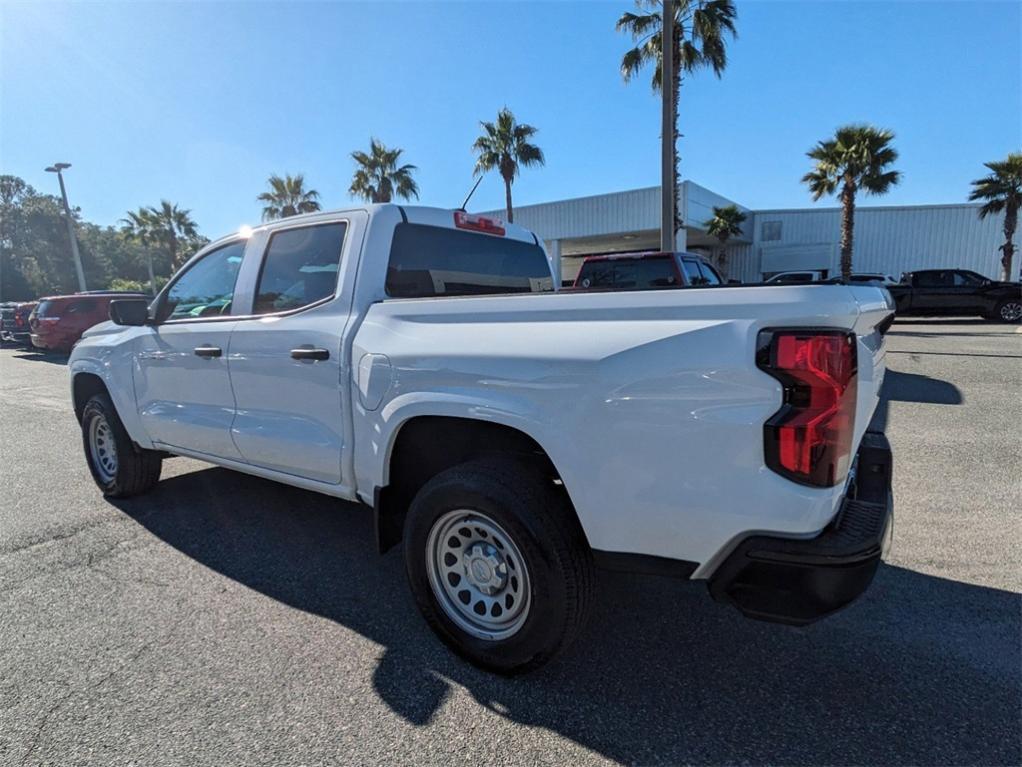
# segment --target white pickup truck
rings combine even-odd
[[[138,298],[113,302],[110,321],[88,331],[70,356],[72,398],[90,471],[108,497],[143,493],[158,483],[162,460],[177,454],[373,506],[381,552],[402,541],[408,576],[419,609],[445,643],[476,664],[508,674],[542,665],[576,637],[594,595],[596,567],[706,580],[713,596],[756,618],[804,625],[845,606],[870,585],[891,526],[891,454],[884,435],[867,431],[884,375],[884,333],[893,316],[888,297],[879,288],[840,285],[703,287],[631,292],[554,292],[549,259],[534,234],[513,225],[456,211],[384,205],[288,218],[215,241],[187,263],[150,304]]]

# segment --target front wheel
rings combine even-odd
[[[591,552],[565,493],[545,473],[530,463],[507,459],[490,459],[467,463],[442,472],[421,489],[411,505],[405,525],[405,560],[410,585],[422,615],[442,640],[458,654],[480,667],[506,674],[520,673],[542,666],[571,643],[583,625],[591,597],[593,574]]]
[[[140,494],[149,490],[159,481],[162,465],[162,456],[158,451],[148,450],[139,447],[131,440],[119,418],[112,402],[106,394],[97,394],[88,401],[83,410],[81,425],[85,455],[91,474],[106,497],[125,497]]]

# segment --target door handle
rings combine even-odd
[[[199,346],[194,349],[194,354],[204,358],[217,358],[222,356],[222,351],[220,347],[212,346]]]
[[[330,354],[328,350],[320,348],[296,348],[291,350],[290,354],[293,359],[300,360],[329,360]]]

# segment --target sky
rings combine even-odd
[[[74,164],[65,175],[71,202],[96,224],[116,224],[128,210],[168,199],[191,211],[202,233],[214,238],[260,220],[257,198],[270,174],[303,173],[327,209],[349,205],[353,150],[367,148],[371,135],[405,150],[404,161],[416,164],[422,204],[457,208],[474,182],[472,146],[480,125],[507,104],[519,120],[536,126],[547,166],[523,171],[513,189],[517,205],[658,185],[659,181],[659,102],[650,91],[648,73],[625,85],[618,68],[630,40],[613,29],[617,18],[632,2],[216,2],[18,3],[0,0],[0,172],[19,175],[41,191],[57,193],[56,178],[42,169],[57,160]],[[752,209],[812,206],[800,178],[810,167],[804,152],[844,122],[867,122],[894,130],[903,182],[873,205],[965,202],[971,180],[985,173],[982,164],[1022,148],[1022,2],[800,2],[737,0],[739,38],[729,45],[730,62],[721,80],[704,71],[685,80],[680,105],[682,175]],[[502,208],[503,186],[498,174],[489,174],[468,209]]]

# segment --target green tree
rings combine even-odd
[[[494,169],[498,170],[505,184],[506,216],[509,223],[513,223],[512,185],[519,172],[520,167],[527,167],[545,164],[545,158],[541,149],[530,141],[538,131],[535,127],[522,123],[518,123],[509,108],[505,106],[498,113],[496,122],[483,121],[479,123],[484,132],[475,140],[472,149],[478,155],[474,173],[478,175]]]
[[[320,194],[315,190],[305,189],[303,173],[292,176],[286,173],[283,178],[273,173],[268,180],[270,191],[261,193],[256,200],[265,203],[262,213],[263,222],[319,211],[321,207],[318,201]]]
[[[815,162],[813,169],[802,177],[802,181],[808,186],[814,201],[838,191],[842,206],[841,229],[841,270],[843,279],[848,280],[852,272],[855,203],[857,194],[882,195],[900,180],[901,172],[888,169],[898,159],[898,152],[890,145],[894,138],[893,132],[866,125],[846,125],[837,129],[833,138],[818,142],[806,155]]]
[[[190,212],[167,200],[162,200],[158,206],[140,207],[136,212],[129,211],[126,218],[122,220],[122,232],[128,237],[135,239],[145,249],[148,274],[151,290],[155,291],[156,282],[153,261],[155,252],[163,254],[168,273],[172,272],[181,266],[206,240],[197,234],[197,225],[191,217]]]
[[[15,175],[0,176],[0,295],[5,300],[17,300],[34,298],[40,295],[77,291],[77,282],[71,260],[62,205],[58,197],[41,194]],[[82,254],[87,274],[96,274],[95,264]],[[81,224],[80,211],[76,208],[71,211],[77,229]]]
[[[728,275],[728,266],[726,245],[729,238],[742,234],[742,225],[748,216],[735,205],[731,204],[723,207],[713,207],[713,217],[704,223],[707,233],[717,238],[720,244],[720,248],[717,263],[718,269],[726,280]]]
[[[719,79],[727,65],[727,38],[737,38],[736,26],[737,14],[732,0],[675,0],[673,80],[675,115],[675,125],[672,143],[674,158],[674,186],[678,187],[680,175],[680,159],[678,149],[681,87],[684,75],[710,68]],[[635,0],[636,12],[624,12],[617,22],[616,30],[630,35],[635,45],[623,55],[620,70],[625,82],[631,82],[647,64],[653,66],[652,87],[655,93],[660,93],[662,88],[663,8],[661,0]],[[675,231],[680,230],[683,225],[677,201],[675,215]]]
[[[375,138],[370,138],[370,149],[368,153],[359,150],[352,152],[351,157],[356,161],[356,169],[349,191],[351,195],[372,203],[388,203],[396,196],[406,200],[419,197],[419,189],[411,174],[418,168],[410,164],[398,165],[403,149],[389,149],[381,142]]]
[[[978,213],[981,219],[1004,211],[1003,230],[1006,242],[998,248],[1002,251],[1002,279],[1006,281],[1011,280],[1013,271],[1012,264],[1015,248],[1013,240],[1017,227],[1019,211],[1022,206],[1022,152],[1009,153],[1005,160],[985,163],[986,167],[991,171],[989,175],[971,182],[973,189],[969,197],[970,201],[985,201]]]

